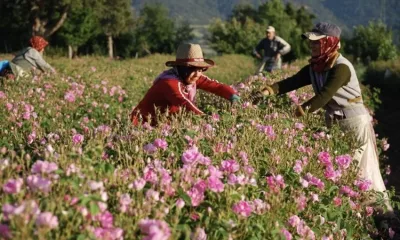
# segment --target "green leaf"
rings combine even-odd
[[[95,215],[100,212],[100,210],[97,204],[98,203],[92,202],[90,204],[90,208],[89,208],[91,215]]]
[[[76,239],[79,240],[85,240],[90,238],[88,236],[84,234],[79,234],[81,235],[78,235]]]
[[[79,196],[79,201],[80,205],[86,206],[91,200],[91,198],[87,196],[81,196],[80,198]]]
[[[112,164],[108,163],[107,163],[104,165],[104,169],[105,173],[110,174],[114,173],[115,168]]]
[[[328,193],[330,196],[332,192],[339,189],[340,188],[336,185],[334,185],[330,187],[328,191]]]
[[[178,195],[186,202],[184,203],[188,205],[191,206],[191,199],[188,194],[184,192],[182,188],[179,188],[178,191]]]

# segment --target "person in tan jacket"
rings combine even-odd
[[[266,30],[266,37],[261,40],[255,48],[253,52],[257,58],[262,59],[262,61],[257,70],[255,74],[257,75],[261,73],[265,70],[268,72],[270,72],[277,69],[281,69],[282,61],[281,57],[289,52],[290,52],[291,48],[290,44],[280,37],[276,35],[275,29],[273,26],[269,26]],[[263,56],[260,54],[263,50]]]

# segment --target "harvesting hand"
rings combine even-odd
[[[231,96],[230,100],[232,104],[237,103],[235,102],[240,102],[241,98],[237,95],[235,94]]]
[[[250,98],[253,104],[255,104],[255,105],[262,101],[265,96],[273,95],[274,93],[272,88],[268,86],[259,91],[253,92],[250,96]]]
[[[297,117],[301,117],[305,115],[305,112],[303,108],[301,107],[303,106],[298,105],[295,110],[295,116]]]

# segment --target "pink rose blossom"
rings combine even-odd
[[[6,193],[10,194],[14,194],[19,193],[23,184],[23,179],[19,178],[17,179],[9,179],[3,186],[3,191]]]
[[[168,146],[168,144],[165,140],[161,139],[156,139],[153,144],[156,147],[161,149],[166,150]]]
[[[143,178],[139,178],[137,179],[133,182],[133,186],[135,189],[139,191],[139,190],[143,189],[146,183],[146,180],[142,179]]]
[[[119,202],[120,206],[119,211],[120,209],[120,212],[124,213],[128,210],[130,203],[131,205],[132,200],[129,195],[130,194],[122,194],[120,197]]]
[[[148,189],[150,190],[147,190],[146,194],[146,198],[147,200],[156,202],[160,200],[160,194],[159,192],[152,189]]]
[[[197,147],[194,146],[190,148],[183,153],[181,159],[184,164],[192,164],[196,162],[201,155],[201,153],[199,153]]]
[[[26,178],[27,184],[32,191],[40,191],[46,193],[47,193],[50,191],[51,185],[51,181],[47,179],[40,176],[34,175],[31,175]]]
[[[296,122],[295,124],[295,128],[299,130],[303,130],[305,127],[303,123]]]
[[[298,227],[296,226],[300,223],[301,219],[296,215],[294,215],[289,218],[288,223],[291,227]]]
[[[32,144],[33,142],[36,138],[36,132],[34,131],[32,131],[32,133],[28,135],[27,140],[28,144]]]
[[[179,198],[176,202],[176,204],[177,208],[181,209],[182,208],[185,206],[185,203],[183,199]]]
[[[187,193],[191,199],[191,203],[193,207],[199,206],[204,199],[204,189],[203,189],[199,187],[192,187]]]
[[[155,153],[157,151],[157,147],[151,143],[148,144],[143,147],[143,149],[146,153],[151,154]]]
[[[331,158],[330,154],[327,152],[321,152],[318,154],[318,158],[320,162],[320,163],[327,167],[327,166],[331,166],[332,165]]]
[[[95,181],[89,181],[88,184],[90,189],[94,191],[97,190],[102,190],[104,189],[104,185],[102,181],[97,182]]]
[[[282,228],[281,231],[281,232],[285,238],[285,240],[291,240],[293,239],[292,235],[286,228]]]
[[[388,140],[384,138],[384,140],[383,138],[381,144],[383,151],[387,151],[389,149],[390,145],[387,141]]]
[[[293,168],[294,172],[298,173],[297,174],[301,173],[303,169],[302,170],[303,165],[302,167],[303,164],[301,160],[296,160],[295,166]]]
[[[277,193],[279,193],[281,189],[285,188],[286,186],[283,177],[281,175],[278,175],[274,176],[270,176],[266,177],[267,183],[272,192]]]
[[[393,239],[395,235],[395,231],[393,231],[391,227],[390,229],[389,227],[388,232],[390,239]]]
[[[336,206],[340,206],[342,203],[342,199],[339,197],[335,197],[333,200],[333,204]]]
[[[100,222],[101,226],[104,228],[112,228],[113,226],[113,216],[109,211],[105,211],[97,215],[96,216],[96,220]]]
[[[115,227],[109,228],[104,228],[98,227],[92,230],[94,235],[96,239],[101,240],[123,240],[123,230],[120,228],[113,228]]]
[[[303,178],[307,181],[312,185],[315,186],[321,190],[323,190],[325,186],[323,182],[318,178],[314,176],[310,173],[307,173],[305,177]]]
[[[74,91],[69,91],[65,93],[64,98],[67,102],[75,102],[76,98]]]
[[[367,191],[369,190],[371,185],[372,185],[371,181],[367,180],[355,180],[355,183],[354,183],[358,188],[361,191]]]
[[[146,219],[142,219],[139,223],[139,227],[141,231],[141,233],[145,235],[146,236],[142,239],[145,240],[168,240],[171,234],[170,228],[166,222],[161,220]]]
[[[253,210],[251,204],[248,202],[243,200],[233,205],[232,210],[237,214],[244,217],[249,217],[251,214]]]
[[[12,236],[11,231],[8,225],[4,224],[0,224],[0,238],[3,239],[12,239]]]
[[[224,188],[224,184],[222,183],[220,179],[214,176],[210,176],[208,179],[208,187],[211,191],[216,192],[223,192]]]
[[[338,180],[341,176],[341,171],[339,170],[335,170],[333,166],[329,166],[325,169],[324,174],[325,178],[334,182],[338,181]]]
[[[367,206],[365,210],[367,218],[368,217],[372,215],[374,211],[373,207],[371,207]]]
[[[41,227],[43,227],[51,229],[57,228],[58,224],[58,218],[55,216],[50,212],[42,212],[44,213],[40,213],[36,220],[36,226]]]
[[[269,204],[265,202],[260,199],[256,199],[252,201],[253,212],[259,215],[261,215],[265,213],[266,211],[270,210],[270,206]]]
[[[37,160],[32,166],[31,172],[34,174],[42,174],[46,173],[48,174],[53,172],[59,169],[56,163],[45,161]]]
[[[80,134],[74,134],[72,138],[72,142],[77,145],[80,144],[82,144],[84,140],[84,136]]]
[[[335,159],[336,163],[338,164],[340,168],[345,169],[347,169],[349,167],[352,160],[351,156],[349,155],[340,155],[342,156],[337,156]]]
[[[150,167],[145,167],[144,171],[144,175],[143,177],[146,182],[155,183],[158,181],[158,176],[155,170],[156,169],[154,169]]]
[[[208,169],[210,176],[215,176],[213,177],[221,178],[223,177],[223,173],[218,169],[215,167],[211,165],[212,166],[208,166]]]
[[[195,232],[191,233],[190,239],[193,240],[207,240],[207,234],[206,234],[204,229],[199,227],[197,228],[196,228]]]
[[[237,172],[240,168],[239,164],[234,160],[232,159],[230,160],[228,160],[222,161],[221,166],[221,170],[228,173],[232,173]]]
[[[247,165],[248,163],[248,157],[246,152],[242,151],[239,152],[239,157],[240,157],[244,165]]]
[[[299,211],[303,211],[306,208],[307,204],[307,200],[306,196],[302,195],[300,196],[295,200],[297,204],[297,208]]]

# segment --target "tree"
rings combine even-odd
[[[359,26],[355,27],[354,32],[354,37],[350,41],[348,45],[348,50],[357,57],[360,57],[361,59],[380,60],[386,60],[393,59],[397,57],[397,48],[393,45],[392,32],[391,30],[387,29],[386,25],[380,21],[375,22],[371,22],[366,26]]]
[[[0,39],[5,45],[6,50],[8,53],[9,48],[13,51],[26,45],[28,38],[33,35],[39,35],[48,38],[61,28],[66,20],[71,7],[81,4],[82,0],[2,0],[0,7],[0,15],[2,18],[0,25]]]
[[[59,34],[59,35],[65,42],[68,46],[68,55],[70,59],[76,56],[78,48],[87,42],[91,37],[95,36],[101,32],[100,24],[97,17],[95,13],[96,9],[96,2],[86,0],[82,5],[78,6],[73,6],[71,10],[67,20],[61,28]]]
[[[27,2],[30,9],[30,16],[32,24],[32,35],[39,35],[47,38],[57,31],[63,24],[67,18],[69,10],[73,4],[78,4],[80,1],[68,0],[33,0]]]
[[[141,11],[136,30],[137,42],[140,54],[165,53],[174,53],[179,43],[191,40],[193,37],[192,29],[188,23],[184,23],[177,27],[175,22],[168,16],[168,12],[166,8],[160,5],[145,5]]]
[[[130,0],[102,0],[98,13],[98,17],[104,33],[107,37],[108,41],[108,52],[110,58],[114,58],[113,47],[113,38],[119,35],[128,31],[130,26],[133,24],[133,13]]]
[[[241,23],[242,24],[244,24],[245,23],[247,19],[251,19],[255,21],[257,17],[257,11],[252,5],[246,4],[241,4],[237,5],[233,8],[232,13],[229,18],[231,20],[235,19]]]

